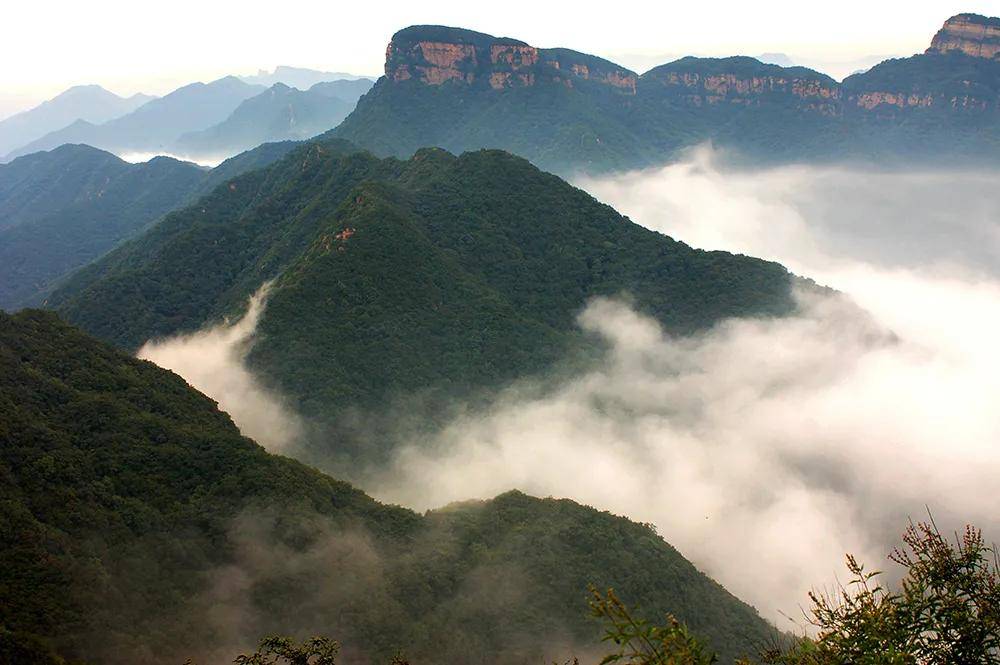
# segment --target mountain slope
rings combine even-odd
[[[149,96],[137,94],[127,98],[120,97],[96,85],[76,86],[37,106],[0,121],[0,157],[51,132],[61,129],[79,120],[99,124],[127,114],[154,98]]]
[[[413,26],[394,34],[388,48],[384,75],[351,115],[328,135],[348,140],[382,155],[408,156],[421,146],[440,146],[455,152],[486,148],[508,149],[555,173],[619,170],[665,163],[682,149],[709,140],[754,159],[784,161],[851,158],[899,162],[911,160],[996,162],[1000,157],[1000,93],[996,90],[1000,62],[995,53],[997,20],[963,14],[949,19],[927,54],[885,63],[841,83],[804,67],[780,67],[749,58],[684,58],[638,75],[608,61],[562,49],[542,49],[511,39],[440,26]]]
[[[82,145],[65,145],[52,151],[32,154],[0,167],[0,309],[14,309],[39,302],[59,279],[102,255],[122,241],[136,234],[167,212],[193,200],[201,194],[242,173],[268,164],[282,157],[295,146],[293,142],[266,144],[231,158],[211,171],[162,156],[145,163],[131,164],[101,150]]]
[[[306,139],[335,127],[353,110],[359,97],[370,88],[370,82],[363,80],[320,83],[305,92],[277,83],[266,91],[241,103],[232,114],[221,123],[207,129],[181,135],[176,144],[176,149],[182,154],[193,157],[212,157],[235,154],[267,142]]]
[[[269,454],[239,433],[228,417],[176,375],[113,350],[59,321],[53,314],[27,310],[13,316],[0,313],[0,525],[0,625],[30,641],[33,634],[67,657],[105,663],[177,663],[192,655],[202,662],[222,662],[266,632],[336,635],[353,661],[383,660],[400,648],[417,661],[445,663],[507,663],[561,659],[595,644],[601,629],[586,616],[585,583],[612,587],[650,613],[673,612],[731,659],[775,635],[750,608],[700,573],[649,528],[564,500],[538,500],[513,491],[490,501],[456,505],[421,516],[400,508],[381,505],[357,490],[291,460]]]
[[[509,154],[490,150],[456,157],[439,150],[423,150],[407,161],[381,160],[341,142],[304,145],[270,168],[238,177],[187,209],[173,213],[148,232],[76,274],[48,300],[71,321],[124,348],[135,349],[148,339],[193,330],[241,310],[246,300],[264,281],[276,278],[249,362],[308,415],[329,419],[354,407],[378,412],[398,398],[418,396],[446,400],[500,387],[515,378],[540,374],[575,350],[592,347],[575,326],[575,317],[591,296],[630,294],[639,309],[657,318],[671,332],[691,332],[730,316],[781,314],[792,309],[791,275],[780,265],[746,257],[698,250],[634,224],[585,193]],[[365,441],[355,453],[370,458],[379,442]],[[346,454],[352,444],[334,437],[324,442]]]
[[[187,132],[202,130],[223,121],[241,102],[262,92],[262,86],[249,85],[232,76],[207,83],[195,83],[185,86],[142,106],[131,113],[101,124],[81,122],[44,136],[8,154],[8,160],[37,151],[50,150],[65,143],[82,143],[113,152],[169,152],[178,137]]]

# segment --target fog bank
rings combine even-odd
[[[565,496],[657,525],[666,540],[766,616],[780,623],[783,613],[798,617],[808,589],[834,582],[846,552],[854,552],[880,569],[909,516],[921,517],[928,505],[949,529],[969,520],[1000,534],[992,489],[1000,467],[1000,280],[1000,178],[994,173],[925,172],[883,173],[836,168],[799,167],[750,172],[725,170],[711,152],[702,150],[687,163],[580,184],[639,223],[704,248],[728,250],[777,259],[795,271],[841,290],[848,298],[800,295],[800,315],[784,319],[728,321],[700,337],[674,338],[621,302],[597,300],[581,313],[579,325],[606,340],[611,349],[603,366],[543,394],[531,385],[514,386],[490,409],[458,418],[437,435],[406,445],[376,488],[376,496],[422,509],[469,496],[488,497],[515,486],[533,494]]]
[[[245,360],[253,342],[253,336],[264,309],[270,282],[259,289],[250,299],[246,313],[238,321],[219,324],[191,334],[149,341],[138,351],[137,356],[180,374],[191,386],[218,401],[220,408],[230,414],[242,433],[273,451],[282,451],[302,434],[302,423],[281,397],[266,389],[246,366]]]

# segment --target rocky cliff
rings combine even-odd
[[[935,53],[942,54],[956,51],[975,57],[996,60],[1000,60],[1000,18],[992,18],[974,14],[959,14],[948,19],[934,37],[927,53]]]
[[[595,82],[626,94],[635,95],[638,77],[635,73],[600,58],[566,49],[541,49],[511,38],[500,38],[468,30],[438,26],[414,26],[395,33],[387,48],[385,75],[392,82],[416,80],[428,85],[440,85],[450,82],[499,90],[512,87],[529,87],[541,83],[556,83],[570,88],[584,81]]]
[[[732,105],[754,107],[775,102],[834,117],[839,113],[841,92],[838,83],[830,77],[802,67],[784,67],[763,63],[750,57],[712,58],[686,57],[674,62],[654,68],[641,77],[644,92],[665,95],[682,104],[697,107],[707,107]]]

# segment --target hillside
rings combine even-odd
[[[915,157],[932,162],[997,162],[1000,139],[1000,60],[995,55],[998,20],[962,14],[947,21],[927,53],[881,64],[840,84],[824,74],[801,67],[782,67],[750,58],[685,58],[654,68],[640,76],[607,60],[567,50],[537,48],[517,40],[441,26],[414,26],[395,33],[387,49],[385,74],[347,119],[328,135],[349,140],[378,154],[407,157],[420,147],[439,146],[454,152],[497,147],[525,157],[545,169],[561,173],[631,169],[664,163],[691,146],[708,140],[755,160],[782,161],[849,159],[904,162]]]
[[[186,156],[211,158],[239,153],[267,142],[307,139],[335,127],[354,109],[358,98],[370,88],[371,82],[366,80],[353,81],[338,81],[319,83],[304,92],[279,83],[264,92],[241,103],[231,115],[222,122],[209,128],[179,136],[175,149]]]
[[[264,144],[232,158],[209,170],[162,156],[145,163],[130,164],[109,153],[83,145],[64,145],[51,151],[31,154],[0,167],[0,309],[11,310],[40,302],[58,280],[106,253],[120,242],[135,235],[165,213],[192,200],[241,173],[265,166],[280,158],[297,144],[290,142]]]
[[[636,225],[582,191],[512,155],[494,150],[455,156],[440,150],[422,150],[409,160],[379,159],[340,141],[303,145],[269,168],[239,177],[83,270],[53,294],[47,303],[83,329],[131,351],[149,339],[192,330],[242,310],[249,295],[267,280],[276,278],[249,361],[307,415],[336,420],[353,407],[382,412],[398,398],[447,399],[497,388],[515,378],[540,374],[595,341],[580,334],[574,319],[591,296],[630,294],[640,310],[657,318],[671,332],[692,332],[729,316],[781,314],[792,309],[791,276],[781,265],[721,252],[704,252]],[[323,444],[348,453],[349,441],[326,438]],[[379,442],[365,441],[362,456],[371,456]]]
[[[12,316],[0,313],[0,565],[0,626],[23,644],[52,648],[66,657],[111,665],[177,663],[193,656],[201,662],[223,662],[267,633],[330,634],[341,640],[354,661],[383,660],[401,648],[416,662],[457,663],[547,662],[592,648],[601,629],[587,617],[585,585],[612,586],[651,615],[671,611],[719,648],[729,661],[773,636],[773,631],[749,608],[699,572],[649,528],[566,500],[535,499],[513,491],[490,501],[456,505],[422,515],[378,503],[355,489],[291,460],[269,454],[239,433],[227,415],[176,375],[116,351],[43,312],[27,310]]]
[[[57,280],[101,255],[183,202],[205,178],[204,171],[192,164],[161,157],[142,164],[129,164],[108,153],[82,145],[65,145],[51,152],[34,154],[0,167],[0,309],[11,309],[38,300]]]

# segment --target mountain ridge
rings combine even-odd
[[[498,148],[520,154],[545,169],[565,174],[625,170],[663,164],[697,143],[712,141],[757,161],[852,160],[905,161],[916,157],[941,162],[991,163],[1000,155],[1000,58],[971,56],[960,48],[944,48],[941,36],[925,54],[885,61],[840,83],[820,72],[801,67],[781,67],[744,56],[725,58],[683,58],[651,69],[640,76],[609,61],[563,49],[540,49],[515,39],[442,26],[412,26],[396,33],[387,47],[385,73],[342,124],[326,135],[354,142],[381,155],[407,157],[422,146],[435,145],[456,153],[483,148]],[[987,31],[971,50],[986,55],[993,35]],[[954,32],[966,14],[947,20],[944,29]],[[983,19],[991,27],[998,19]]]
[[[777,634],[757,613],[700,572],[649,527],[563,499],[536,499],[514,490],[487,501],[456,504],[421,515],[400,507],[380,504],[360,490],[288,458],[272,455],[241,435],[227,415],[174,374],[103,345],[45,311],[26,310],[13,316],[0,312],[0,444],[0,624],[27,643],[51,648],[69,659],[114,665],[228,661],[266,634],[303,632],[336,636],[352,661],[378,662],[402,650],[411,658],[442,663],[486,662],[500,664],[564,658],[598,643],[601,627],[587,617],[586,585],[610,586],[651,612],[673,612],[730,661]]]

